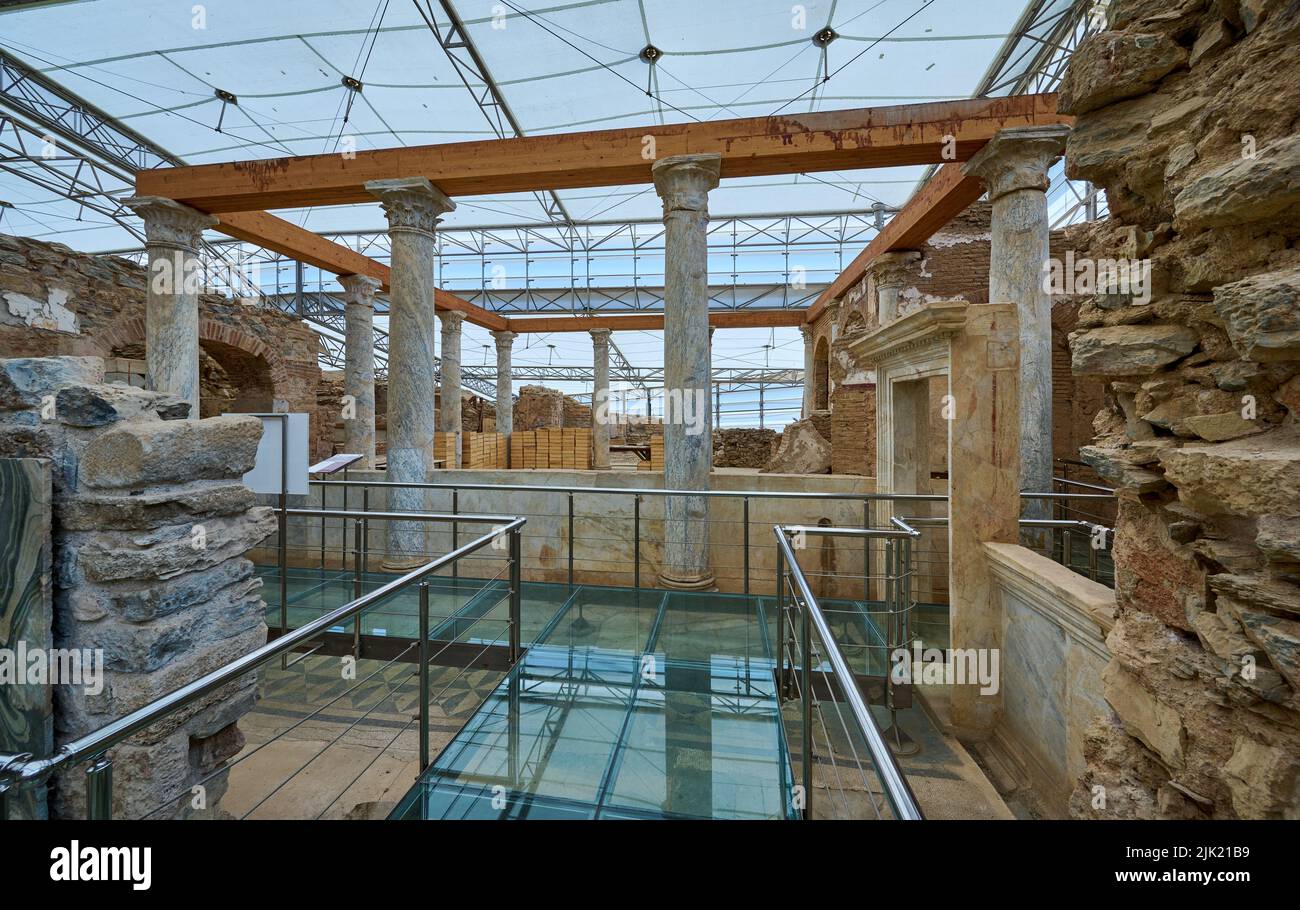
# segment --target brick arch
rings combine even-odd
[[[260,340],[232,326],[201,316],[199,323],[199,340],[222,343],[263,359],[269,367],[274,400],[279,401],[287,400],[285,390],[289,377],[288,371],[282,358],[275,351]],[[98,336],[96,340],[100,356],[107,358],[111,356],[113,350],[131,344],[139,344],[145,342],[145,318],[133,317],[119,321]]]
[[[813,410],[828,410],[830,406],[829,345],[826,337],[821,337],[816,342],[814,354],[813,395]]]

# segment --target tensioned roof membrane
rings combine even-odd
[[[576,0],[216,0],[200,4],[161,0],[71,0],[0,10],[0,46],[189,164],[490,138],[498,135],[481,107],[482,84],[467,87],[428,24],[446,33],[449,7],[460,19],[525,135],[968,98],[1025,6],[1024,0]],[[924,168],[908,167],[726,180],[710,197],[715,216],[865,209],[878,201],[896,207],[908,198]],[[2,173],[0,198],[8,202],[0,229],[95,251],[132,246],[137,241],[110,220],[11,174]],[[655,218],[661,211],[652,187],[634,186],[559,192],[561,203],[576,221]],[[533,193],[461,197],[445,228],[548,221],[543,204]],[[377,204],[280,212],[313,231],[383,228]],[[828,24],[839,35],[823,50],[811,38]],[[662,52],[652,67],[638,56],[648,44]],[[345,76],[363,83],[359,94],[341,84]],[[222,104],[217,90],[237,96],[238,104]]]

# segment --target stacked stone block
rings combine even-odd
[[[1067,173],[1105,187],[1112,217],[1093,237],[1091,256],[1151,261],[1153,297],[1145,304],[1111,285],[1081,305],[1071,339],[1074,372],[1107,381],[1107,400],[1083,457],[1122,491],[1115,546],[1118,616],[1108,642],[1112,657],[1103,682],[1111,712],[1097,721],[1086,747],[1088,770],[1076,788],[1073,810],[1088,817],[1300,817],[1300,359],[1300,136],[1297,132],[1300,86],[1294,77],[1294,53],[1300,38],[1300,5],[1282,0],[1117,0],[1109,6],[1108,29],[1080,44],[1061,89],[1061,110],[1077,117],[1067,150]]]
[[[123,384],[104,384],[100,358],[63,357],[0,360],[0,455],[49,459],[54,470],[54,647],[103,651],[103,690],[63,684],[56,689],[54,724],[56,745],[81,737],[266,643],[261,583],[244,554],[276,529],[271,509],[254,506],[254,496],[239,480],[252,466],[262,428],[256,417],[235,415],[190,421],[186,402]],[[250,676],[200,700],[113,749],[115,818],[187,816],[201,803],[208,814],[216,813],[225,781],[219,770],[243,745],[237,722],[253,705],[255,677]],[[50,807],[54,818],[85,815],[84,770],[74,767],[54,782]]]

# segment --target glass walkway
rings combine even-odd
[[[769,597],[524,582],[521,639],[527,651],[435,759],[391,815],[404,819],[513,818],[690,818],[775,819],[796,817],[790,754],[776,692],[775,598]],[[431,638],[483,644],[504,643],[508,630],[503,582],[439,577],[430,581]],[[290,629],[348,601],[356,588],[352,572],[290,569],[288,623]],[[846,656],[857,672],[879,673],[881,638],[859,602],[834,601],[824,604]],[[417,600],[413,591],[363,615],[363,634],[410,639],[418,635]],[[267,625],[280,626],[276,569],[266,573]],[[378,574],[361,579],[364,593],[394,578]]]

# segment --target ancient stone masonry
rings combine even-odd
[[[773,429],[747,428],[728,428],[714,431],[714,467],[730,467],[763,468],[775,452],[782,435]]]
[[[1300,380],[1300,142],[1295,54],[1300,42],[1300,5],[1292,0],[1117,0],[1109,6],[1109,29],[1080,44],[1061,89],[1061,110],[1078,117],[1067,147],[1067,173],[1105,188],[1112,218],[1093,232],[1090,257],[1150,262],[1149,303],[1115,279],[1080,306],[1070,340],[1075,374],[1102,377],[1109,385],[1085,459],[1122,491],[1114,549],[1118,618],[1107,642],[1112,655],[1103,683],[1112,713],[1097,719],[1086,749],[1088,768],[1075,790],[1073,810],[1088,817],[1300,817]]]
[[[0,357],[44,357],[62,355],[144,358],[146,270],[124,258],[81,254],[62,245],[0,234]],[[313,412],[319,375],[317,335],[293,315],[212,294],[200,294],[198,301],[199,328],[200,416],[209,416],[225,405],[235,410]]]
[[[122,384],[104,384],[102,360],[90,356],[0,360],[0,456],[48,459],[53,469],[54,647],[102,653],[103,687],[64,684],[55,688],[54,729],[56,746],[93,731],[266,643],[261,581],[243,554],[276,529],[272,510],[254,506],[254,496],[239,480],[252,465],[262,430],[259,419],[241,414],[187,421],[189,402]],[[253,704],[255,679],[251,676],[205,698],[113,749],[114,817],[169,817],[193,812],[191,786],[204,783],[207,813],[220,815],[219,800],[226,783],[220,769],[244,744],[237,723]],[[49,805],[51,817],[85,816],[84,768],[77,767],[55,781]]]

